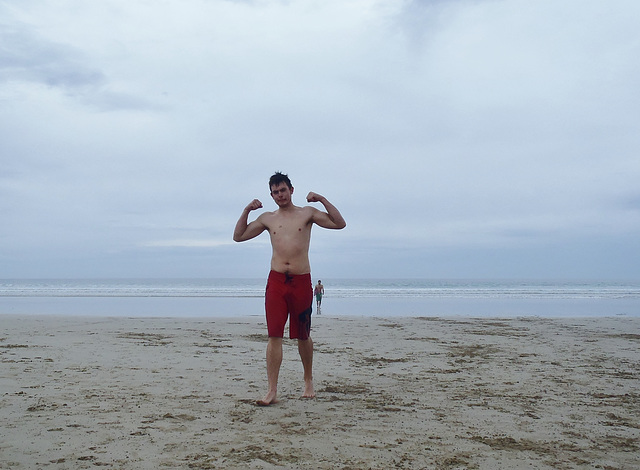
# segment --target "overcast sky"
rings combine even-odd
[[[268,234],[240,245],[231,241],[233,227],[245,204],[257,197],[269,211],[276,208],[268,193],[267,179],[277,169],[289,174],[295,187],[294,203],[304,205],[309,190],[323,194],[340,209],[349,225],[342,231],[313,230],[311,256],[314,277],[537,278],[640,278],[640,3],[636,0],[237,0],[23,0],[0,2],[0,278],[45,277],[261,277],[267,275],[270,253]]]

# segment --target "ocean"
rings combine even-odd
[[[457,316],[502,317],[537,316],[543,317],[640,315],[640,281],[496,280],[370,279],[322,279],[325,290],[321,313],[326,315],[411,316]],[[82,279],[66,280],[52,279],[10,280],[0,280],[0,314],[43,314],[107,316],[226,317],[240,315],[263,315],[263,299],[266,279]]]

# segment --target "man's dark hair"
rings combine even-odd
[[[286,183],[289,188],[289,189],[293,189],[292,184],[288,176],[289,175],[284,174],[280,172],[277,172],[270,178],[269,183],[269,189],[270,189],[275,186],[277,186],[284,182],[285,183]]]

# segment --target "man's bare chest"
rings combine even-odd
[[[304,213],[284,216],[275,216],[270,218],[267,223],[267,227],[271,236],[276,238],[283,237],[288,237],[305,236],[310,232],[311,226],[309,217],[306,217]]]

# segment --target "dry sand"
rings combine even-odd
[[[280,404],[260,408],[253,404],[266,390],[264,321],[260,316],[226,319],[43,317],[0,316],[0,397],[1,401],[0,468],[49,469],[109,468],[128,469],[186,468],[415,469],[640,469],[640,317],[569,319],[521,318],[517,319],[320,317],[314,318],[316,400],[301,400],[302,371],[294,342],[286,341],[280,381]]]

